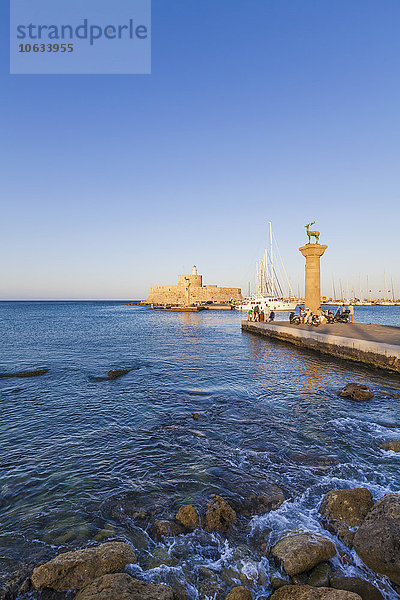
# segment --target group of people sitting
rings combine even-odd
[[[267,308],[264,311],[259,305],[255,305],[254,309],[248,309],[248,321],[263,322],[270,322],[274,321],[275,315],[274,311]]]
[[[331,323],[336,321],[347,322],[354,322],[354,308],[351,304],[346,307],[344,303],[335,313],[329,310],[323,310],[321,306],[317,309],[316,313],[314,313],[308,308],[299,307],[299,317],[301,323],[312,324],[315,317],[318,319],[320,324]]]
[[[306,324],[312,324],[313,318],[315,314],[318,319],[320,324],[327,323],[329,318],[329,311],[322,310],[321,306],[318,308],[316,313],[313,313],[310,309],[306,307],[304,308],[300,306],[299,309],[299,314],[300,322]]]
[[[314,325],[338,322],[354,322],[354,308],[351,304],[346,307],[344,303],[335,313],[329,310],[323,310],[321,306],[313,313],[310,308],[298,306],[298,316],[293,311],[290,315],[290,322],[297,324],[301,323]],[[259,305],[255,305],[253,309],[248,309],[248,321],[263,322],[272,322],[275,318],[275,314],[273,310],[270,311],[267,307],[263,310]]]

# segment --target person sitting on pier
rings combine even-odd
[[[327,323],[327,318],[326,314],[322,309],[322,307],[320,306],[317,311],[317,315],[318,313],[320,323],[323,324]]]
[[[350,322],[350,311],[348,307],[347,308],[344,304],[342,305],[341,316],[345,323],[346,322]]]
[[[260,322],[264,322],[265,318],[265,315],[263,310],[261,310],[259,314],[259,320]]]
[[[253,319],[253,310],[250,308],[248,311],[248,321],[252,321]]]
[[[274,321],[275,315],[274,311],[272,309],[269,315],[269,322],[270,322]]]
[[[311,324],[312,317],[312,313],[311,309],[307,308],[305,308],[305,310],[303,314],[303,323],[307,324]]]

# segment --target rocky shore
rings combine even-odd
[[[265,534],[258,540],[259,550],[272,567],[265,581],[255,581],[248,574],[227,568],[219,579],[211,568],[203,568],[198,583],[198,600],[251,600],[255,599],[292,600],[383,600],[384,596],[378,588],[369,581],[357,576],[348,576],[338,568],[334,558],[340,556],[342,564],[351,563],[353,551],[370,570],[391,582],[390,590],[396,590],[400,584],[400,493],[387,494],[376,502],[367,488],[333,489],[325,495],[318,509],[320,524],[328,533],[309,531],[287,531],[274,544],[270,543],[270,536]],[[188,600],[192,597],[181,587],[177,589],[163,583],[149,583],[145,581],[146,570],[142,570],[143,578],[137,576],[135,569],[140,564],[140,553],[127,541],[111,540],[100,544],[59,554],[50,560],[39,563],[22,580],[16,581],[1,593],[4,600],[32,598],[38,594],[47,599],[106,600]],[[219,495],[212,497],[203,511],[190,504],[181,506],[173,519],[154,519],[148,530],[155,541],[187,535],[198,530],[210,535],[226,536],[238,527],[248,527],[253,516],[276,510],[286,501],[282,491],[278,486],[269,485],[263,494],[253,494],[240,505],[235,506]],[[260,583],[267,592],[262,596],[256,589]]]
[[[197,600],[388,600],[400,597],[400,493],[388,493],[375,502],[371,491],[365,487],[331,489],[314,508],[318,520],[317,530],[301,528],[275,531],[263,528],[261,532],[254,534],[253,519],[267,515],[287,506],[291,501],[277,484],[263,482],[262,487],[234,501],[216,494],[201,506],[190,503],[175,506],[173,511],[166,496],[147,510],[129,500],[107,504],[108,525],[84,547],[63,552],[24,569],[0,589],[0,600],[31,600],[35,598],[46,600]],[[194,569],[193,578],[176,579],[165,577],[168,570],[178,569],[197,542],[203,549],[218,544],[218,552],[209,551],[214,560]],[[367,386],[350,382],[336,393],[353,403],[369,401],[375,396]],[[114,369],[95,381],[116,380],[129,373],[129,369]],[[380,449],[389,452],[400,452],[400,439],[379,442]],[[151,543],[146,549],[140,537],[125,535],[110,522],[122,524],[128,533],[140,531]],[[319,469],[338,464],[330,458],[317,455]],[[44,375],[47,369],[17,373],[11,376],[22,377]],[[221,560],[224,546],[231,544],[234,556]],[[294,462],[304,463],[307,456],[294,451],[291,455]],[[384,427],[397,428],[397,424],[383,423]],[[199,420],[200,413],[192,413],[193,420]],[[158,577],[155,581],[151,571],[158,571]],[[388,393],[390,398],[398,398],[397,394]]]

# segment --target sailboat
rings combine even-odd
[[[274,250],[272,228],[272,223],[269,221],[269,253],[266,248],[263,259],[257,262],[257,291],[255,295],[247,298],[242,302],[235,306],[236,309],[245,311],[252,310],[257,304],[263,312],[278,311],[294,311],[298,304],[297,300],[291,298],[287,299],[283,298],[282,288],[278,279],[274,264]],[[290,283],[287,277],[283,263],[281,260],[283,269],[289,288],[289,295],[292,296]]]
[[[393,281],[391,278],[391,290],[387,290],[386,281],[386,273],[384,270],[384,291],[383,289],[384,295],[385,293],[384,298],[377,301],[377,305],[382,306],[395,306],[396,304],[394,294],[393,285]],[[389,298],[388,294],[389,294],[392,293],[392,299]]]

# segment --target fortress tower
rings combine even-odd
[[[232,299],[235,300],[242,300],[242,297],[240,288],[226,288],[215,285],[203,285],[203,277],[197,273],[197,268],[194,264],[191,274],[178,275],[178,285],[166,286],[154,286],[150,288],[150,294],[146,301],[150,304],[171,305],[182,305],[190,303],[210,301],[215,302],[228,302]]]
[[[197,272],[197,268],[195,264],[192,269],[192,274],[186,275],[178,275],[178,286],[187,286],[189,282],[191,288],[196,287],[202,287],[202,275],[198,275]]]

